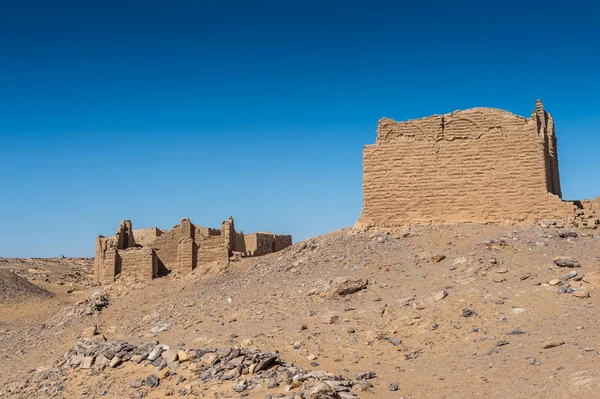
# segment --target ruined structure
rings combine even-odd
[[[170,231],[163,231],[156,227],[133,230],[130,220],[121,221],[115,236],[109,237],[99,236],[96,241],[96,253],[94,265],[95,280],[101,284],[112,283],[117,275],[130,276],[143,280],[149,280],[160,275],[164,275],[173,270],[184,271],[191,271],[205,264],[214,262],[224,264],[228,263],[232,255],[237,254],[241,256],[258,256],[278,251],[292,245],[291,235],[278,235],[267,233],[244,234],[243,232],[236,232],[232,217],[223,222],[220,229],[208,228],[192,224],[186,217]]]
[[[574,221],[576,217],[591,219],[590,226],[598,225],[594,210],[600,208],[598,201],[587,203],[590,212],[584,215],[582,202],[562,202],[558,164],[556,139],[553,119],[544,109],[539,99],[530,119],[497,109],[477,108],[403,122],[382,118],[378,124],[376,144],[365,146],[363,156],[363,208],[359,224],[365,226],[392,226],[452,222],[529,221],[552,218],[559,218]]]

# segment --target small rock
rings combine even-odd
[[[141,363],[144,359],[145,358],[141,355],[136,355],[138,354],[134,355],[130,358],[130,362],[137,364]]]
[[[554,264],[559,267],[578,268],[580,267],[580,263],[578,261],[568,258],[557,258],[553,260]]]
[[[84,355],[74,355],[76,356],[72,356],[69,360],[69,365],[72,367],[76,367],[80,365],[83,361],[85,357]]]
[[[302,347],[302,343],[298,341],[294,343],[293,346],[294,349],[300,349]]]
[[[467,317],[472,317],[478,315],[474,311],[470,309],[464,308],[462,311],[462,317],[469,318]]]
[[[143,384],[143,380],[141,379],[133,379],[130,384],[132,388],[138,388],[142,386]]]
[[[556,347],[564,345],[565,343],[564,341],[556,340],[552,340],[554,341],[550,341],[546,342],[543,346],[543,349],[547,349]]]
[[[390,383],[388,389],[393,392],[398,390],[399,388],[398,384],[394,383]]]
[[[352,279],[344,277],[340,277],[332,281],[330,291],[332,295],[343,296],[355,293],[359,291],[367,288],[368,281],[360,279]]]
[[[159,371],[157,375],[158,379],[162,381],[163,380],[167,378],[170,374],[170,370],[167,368],[163,368],[163,369]]]
[[[562,277],[565,279],[570,279],[576,277],[578,275],[577,271],[573,271],[575,270],[569,272]]]
[[[588,291],[583,290],[573,291],[573,296],[584,299],[589,297],[590,295]]]
[[[240,373],[238,368],[234,368],[222,375],[221,379],[226,381],[228,380],[232,380],[236,378],[240,377]]]
[[[101,354],[97,356],[95,360],[95,364],[102,367],[106,365],[111,361],[103,355]]]
[[[356,330],[352,327],[348,327],[347,326],[346,331],[349,334],[353,334],[355,331]]]
[[[499,346],[504,346],[509,344],[509,342],[505,340],[501,340],[496,343],[496,346],[501,347]]]
[[[169,349],[161,353],[162,358],[168,363],[174,362],[178,360],[178,354],[176,350],[172,349]]]
[[[179,361],[181,362],[185,362],[189,360],[189,356],[187,352],[182,350],[178,350],[180,351],[177,351],[177,356]]]
[[[146,377],[146,385],[149,387],[153,388],[158,386],[159,385],[159,381],[158,377],[154,374],[152,374]]]
[[[245,379],[238,379],[237,381],[232,384],[232,389],[236,392],[241,392],[245,391],[248,386],[248,381]]]
[[[97,334],[97,328],[96,326],[92,326],[83,330],[82,334],[81,332],[81,337],[84,338],[91,338],[95,335]]]
[[[576,231],[570,230],[559,230],[558,232],[558,236],[562,238],[566,238],[571,237],[575,238],[579,235],[578,234]]]
[[[157,359],[162,354],[163,350],[164,350],[162,345],[156,345],[153,349],[148,356],[148,360],[153,361]]]
[[[434,295],[434,299],[437,301],[444,299],[448,294],[447,293],[445,290],[443,290],[438,292]]]
[[[433,263],[438,263],[445,259],[446,257],[446,256],[441,254],[437,254],[433,256],[432,257],[431,259]]]
[[[200,362],[205,365],[208,366],[212,366],[217,359],[218,358],[217,354],[213,353],[207,353],[201,357]]]
[[[323,318],[323,323],[326,324],[333,324],[338,322],[339,320],[339,315],[335,314],[328,314],[330,315],[325,315]]]
[[[122,360],[118,357],[116,356],[112,358],[109,364],[109,365],[111,368],[115,368],[122,363]]]
[[[329,385],[326,382],[320,381],[313,386],[307,393],[306,398],[309,399],[341,399],[339,394]]]
[[[557,279],[553,279],[548,282],[549,285],[554,286],[560,284],[561,280]]]
[[[509,335],[523,335],[527,333],[523,330],[519,329],[515,329],[510,332],[509,331]]]
[[[80,367],[83,369],[90,369],[92,366],[94,362],[94,357],[90,356],[86,356],[83,360]]]
[[[399,338],[387,337],[387,340],[395,346],[399,346],[403,341],[400,339]]]
[[[170,327],[171,325],[167,323],[159,323],[152,328],[151,328],[150,332],[154,334],[159,333],[157,332],[167,331]]]
[[[357,372],[355,376],[357,380],[371,379],[376,377],[376,373],[374,372]]]

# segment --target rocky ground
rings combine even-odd
[[[593,230],[560,229],[548,225],[510,226],[466,224],[396,230],[338,231],[297,244],[279,253],[234,262],[220,274],[204,274],[200,269],[188,274],[174,274],[147,283],[120,280],[104,288],[91,285],[91,260],[63,261],[38,260],[1,262],[1,269],[12,269],[56,296],[0,306],[0,397],[119,398],[161,397],[250,398],[284,397],[325,398],[594,398],[600,388],[598,302],[600,295],[600,232]]]

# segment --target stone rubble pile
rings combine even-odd
[[[140,392],[134,392],[131,397],[144,397],[149,391],[160,388],[161,383],[169,379],[181,387],[178,391],[179,396],[187,396],[193,388],[189,383],[189,375],[203,383],[218,381],[224,384],[230,384],[232,390],[238,393],[242,393],[261,388],[285,390],[285,394],[274,394],[265,397],[302,398],[311,399],[324,398],[350,399],[359,397],[350,389],[365,390],[372,386],[368,380],[375,377],[375,373],[359,373],[354,380],[322,371],[306,370],[287,363],[281,360],[277,351],[271,353],[263,352],[256,348],[249,348],[248,342],[243,342],[242,347],[198,349],[175,348],[156,342],[150,342],[139,346],[123,341],[106,341],[102,334],[98,334],[94,326],[83,331],[83,338],[60,359],[55,369],[37,369],[32,377],[24,382],[14,383],[6,388],[9,393],[43,392],[56,395],[64,389],[63,385],[68,379],[68,372],[87,372],[94,376],[112,369],[118,370],[121,365],[126,362],[148,368],[147,378],[133,381],[130,386]],[[174,390],[170,389],[169,395],[174,394]]]

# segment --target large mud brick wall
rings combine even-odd
[[[131,222],[127,219],[121,222],[115,235],[111,237],[99,236],[96,241],[96,255],[94,265],[95,280],[101,284],[108,284],[114,281],[117,274],[142,280],[149,280],[160,275],[165,275],[172,271],[190,271],[202,266],[214,263],[227,264],[234,253],[244,256],[257,256],[278,251],[292,244],[292,238],[288,235],[283,236],[267,233],[258,233],[247,235],[235,231],[234,221],[231,217],[223,222],[220,229],[208,228],[192,224],[190,220],[185,218],[171,230],[163,231],[155,227],[133,230]]]
[[[383,226],[453,222],[521,221],[555,217],[568,218],[573,212],[574,204],[561,201],[561,193],[554,122],[539,100],[530,118],[515,115],[499,109],[477,108],[403,122],[398,122],[385,118],[379,120],[376,144],[365,146],[363,156],[363,209],[359,222],[366,225]]]

